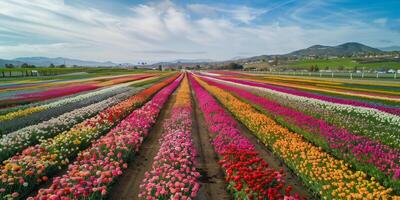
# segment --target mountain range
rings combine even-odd
[[[277,56],[290,57],[324,56],[350,56],[358,54],[373,53],[382,53],[386,51],[393,51],[400,50],[400,46],[383,47],[378,49],[355,42],[350,42],[334,46],[316,45],[303,49],[298,50],[287,54],[279,55],[262,55],[244,58],[238,57],[222,62],[243,61],[249,61],[265,59],[271,59]],[[12,64],[16,66],[20,66],[24,63],[39,66],[49,66],[50,64],[59,65],[73,66],[102,67],[125,66],[132,66],[132,64],[126,63],[121,64],[108,61],[109,62],[87,61],[83,60],[59,57],[55,58],[41,57],[21,57],[10,60],[0,59],[0,67],[4,67],[5,64]],[[142,66],[145,67],[160,65],[168,65],[175,66],[183,64],[192,65],[192,64],[219,63],[209,59],[177,59],[177,60],[166,62],[161,62],[150,65]]]
[[[336,46],[316,45],[311,46],[307,48],[294,51],[290,53],[278,55],[260,55],[251,57],[243,58],[235,60],[235,62],[248,62],[262,60],[270,60],[276,57],[286,57],[284,58],[293,57],[300,57],[317,56],[321,57],[328,56],[338,56],[336,57],[345,56],[350,56],[359,54],[372,53],[383,53],[398,50],[397,48],[398,46],[375,48],[359,43],[353,42],[347,42],[349,43],[344,43]]]
[[[125,64],[119,64],[108,61],[108,62],[89,61],[83,60],[75,59],[59,57],[55,58],[41,57],[21,57],[10,60],[8,60],[0,59],[0,66],[4,66],[6,64],[12,64],[16,66],[20,66],[24,63],[26,63],[30,65],[41,66],[48,66],[52,64],[57,66],[65,64],[67,66],[72,66],[77,65],[77,66],[98,67],[109,67],[114,66],[127,65],[127,63]]]
[[[295,51],[288,54],[286,55],[291,56],[296,56],[300,57],[305,56],[350,56],[355,54],[374,53],[382,53],[383,51],[379,49],[367,46],[359,43],[353,42],[348,42],[350,43],[339,44],[341,45],[333,46],[315,45],[308,48]]]
[[[390,46],[386,47],[380,47],[379,49],[383,51],[400,51],[400,46]]]

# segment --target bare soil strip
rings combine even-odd
[[[145,177],[145,172],[151,169],[153,161],[159,149],[159,145],[158,141],[162,133],[162,126],[164,119],[170,115],[171,109],[176,98],[176,90],[169,98],[157,119],[156,123],[143,142],[138,153],[128,163],[128,167],[121,176],[118,180],[112,187],[108,199],[113,200],[127,200],[138,199],[138,195],[140,191],[139,185]]]
[[[201,111],[195,98],[192,89],[192,98],[194,111],[193,112],[193,118],[192,137],[194,141],[198,154],[197,158],[198,164],[198,170],[200,171],[201,175],[200,181],[202,185],[200,190],[196,199],[201,200],[219,200],[232,199],[228,193],[226,189],[227,184],[225,180],[223,172],[220,167],[218,163],[218,158],[211,145],[210,140],[209,133]]]

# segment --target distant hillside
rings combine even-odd
[[[210,59],[176,59],[178,60],[167,61],[144,65],[140,66],[141,67],[148,68],[152,68],[157,67],[160,65],[166,67],[166,66],[176,68],[183,66],[187,67],[197,65],[202,65],[211,63],[216,62]]]
[[[74,66],[72,65],[83,66],[93,67],[102,66],[114,66],[118,65],[118,64],[111,62],[106,62],[88,61],[59,57],[55,58],[41,57],[19,57],[21,58],[16,58],[11,61],[17,61],[22,63],[26,63],[31,65],[42,66],[49,66],[50,64],[59,65],[65,64],[67,66]]]
[[[346,43],[336,46],[331,46],[315,45],[308,48],[295,51],[288,54],[286,55],[291,56],[297,56],[301,57],[306,56],[350,56],[355,54],[372,53],[381,53],[382,51],[376,48],[370,47],[359,43],[353,42],[348,42],[350,43]]]
[[[383,51],[400,51],[400,46],[391,46],[387,47],[380,47],[379,49]]]
[[[172,63],[202,63],[213,62],[213,60],[209,59],[176,59],[178,60],[170,61]]]
[[[15,66],[19,66],[23,64],[22,62],[11,60],[0,59],[0,67],[3,67],[7,64],[13,64]]]

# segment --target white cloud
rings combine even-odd
[[[386,25],[386,24],[388,20],[387,18],[380,18],[376,19],[373,21],[374,23],[379,25],[382,26]]]
[[[351,25],[332,26],[320,24],[314,27],[303,27],[301,23],[292,24],[288,23],[253,23],[253,21],[273,8],[261,9],[242,6],[211,6],[203,4],[193,4],[185,6],[179,6],[170,1],[165,1],[142,4],[126,9],[125,15],[117,15],[98,9],[67,5],[62,0],[0,0],[0,39],[10,38],[13,33],[17,33],[15,39],[14,45],[0,43],[0,55],[6,58],[10,58],[22,56],[63,56],[83,59],[112,60],[118,62],[133,62],[142,61],[151,62],[184,58],[202,59],[206,58],[220,60],[240,56],[237,52],[251,52],[255,54],[267,54],[286,53],[293,50],[315,44],[324,44],[331,45],[354,40],[361,42],[367,41],[369,45],[377,45],[372,41],[379,41],[383,38],[392,40],[396,44],[400,43],[399,33],[356,21],[349,23]],[[303,9],[292,16],[298,20],[302,20],[302,13],[308,9]],[[18,42],[20,37],[25,37],[24,42]],[[31,38],[36,38],[30,43],[26,42]]]
[[[239,22],[241,22],[247,24],[249,23],[261,15],[267,12],[267,10],[265,9],[258,9],[245,6],[212,6],[204,4],[190,4],[187,6],[189,10],[198,14],[207,15],[216,15],[221,14],[226,15]]]

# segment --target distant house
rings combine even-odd
[[[305,56],[304,59],[309,60],[314,60],[318,57],[315,55],[307,55],[309,56]]]
[[[39,72],[36,70],[32,70],[31,72],[32,76],[39,76]]]

